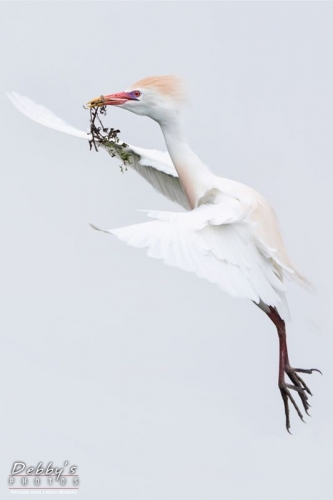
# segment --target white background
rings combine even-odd
[[[52,461],[60,467],[66,459],[78,466],[81,499],[150,500],[229,500],[332,499],[333,392],[332,351],[332,135],[333,97],[332,44],[333,6],[331,2],[73,2],[0,3],[1,103],[1,311],[1,434],[0,469],[2,497],[8,496],[7,476],[14,461],[21,460],[30,465]],[[277,386],[278,341],[272,323],[249,302],[232,299],[207,282],[147,258],[145,254],[89,227],[89,221],[103,227],[116,227],[144,220],[138,209],[179,209],[160,196],[134,172],[120,173],[117,161],[101,153],[90,152],[86,143],[36,125],[18,113],[4,95],[5,90],[15,90],[45,105],[82,130],[88,127],[88,113],[81,104],[100,94],[121,91],[143,76],[176,73],[185,79],[192,104],[187,111],[187,132],[194,150],[219,174],[247,183],[264,194],[276,208],[292,260],[317,288],[314,296],[291,284],[289,294],[293,323],[288,327],[291,360],[294,365],[321,368],[324,374],[306,378],[314,393],[312,415],[304,425],[292,410],[292,437],[284,429],[283,406]],[[144,147],[165,149],[157,124],[116,108],[107,114],[108,125],[121,128],[123,140]]]

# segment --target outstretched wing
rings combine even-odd
[[[187,198],[182,188],[175,168],[168,153],[163,153],[156,150],[148,150],[133,146],[129,146],[124,150],[131,155],[130,160],[130,167],[137,172],[159,192],[163,195],[187,209],[190,208]],[[32,100],[15,92],[6,93],[12,103],[19,111],[32,120],[44,126],[73,136],[79,138],[87,140],[91,139],[90,133],[79,130],[65,122],[44,106],[36,103]],[[116,143],[113,150],[117,151]]]
[[[250,219],[248,210],[234,199],[232,205],[228,202],[202,206],[189,212],[182,213],[164,212],[149,212],[148,216],[156,220],[122,228],[107,231],[132,246],[140,248],[147,248],[147,252],[150,257],[161,259],[167,264],[195,273],[200,277],[205,278],[233,296],[241,298],[247,298],[258,304],[261,301],[276,308],[286,320],[289,315],[285,297],[285,287],[281,279],[281,266],[274,261],[274,251],[264,245],[258,236],[254,224]],[[288,275],[288,267],[282,270]]]
[[[190,205],[187,197],[182,187],[176,170],[172,162],[168,152],[161,152],[157,150],[148,150],[129,145],[125,150],[131,153],[131,160],[130,167],[133,169],[149,183],[154,187],[154,189],[172,201],[177,203],[186,209],[190,211]]]
[[[47,108],[40,104],[38,104],[29,98],[21,95],[15,92],[11,92],[6,94],[10,100],[17,109],[23,114],[32,120],[46,127],[80,138],[88,140],[90,136],[88,132],[81,131],[70,125],[57,116]]]

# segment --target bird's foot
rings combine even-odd
[[[300,398],[305,412],[309,415],[308,411],[310,407],[308,400],[308,395],[312,395],[311,391],[304,381],[297,373],[302,373],[311,374],[315,372],[323,373],[317,369],[307,369],[293,368],[290,366],[285,366],[285,372],[291,381],[291,384],[287,384],[284,379],[279,382],[279,386],[281,394],[284,404],[286,420],[286,429],[290,434],[290,424],[289,405],[289,401],[291,402],[301,420],[305,423],[302,413],[299,408],[291,392],[291,391],[295,391]]]

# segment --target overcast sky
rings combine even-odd
[[[332,252],[333,72],[332,68],[333,10],[332,2],[22,2],[1,2],[0,46],[2,77],[0,82],[1,184],[1,383],[1,498],[8,494],[7,477],[14,461],[76,464],[81,478],[80,499],[151,500],[247,500],[332,499],[333,394],[332,347]],[[171,73],[184,77],[192,104],[187,109],[187,132],[193,148],[217,174],[247,183],[266,196],[276,209],[293,263],[316,285],[316,296],[291,284],[288,295],[293,321],[288,328],[291,361],[295,366],[322,368],[324,375],[305,376],[314,393],[311,415],[305,426],[291,410],[293,437],[285,432],[283,406],[277,386],[278,338],[271,322],[249,302],[230,298],[211,284],[174,268],[169,268],[105,234],[93,232],[88,223],[112,228],[145,220],[137,209],[179,209],[153,191],[135,172],[120,173],[119,162],[102,153],[89,152],[88,144],[32,123],[14,109],[3,92],[14,90],[50,107],[57,114],[82,130],[88,127],[88,113],[81,104],[98,95],[122,90],[144,76]],[[153,121],[115,108],[106,115],[109,125],[121,129],[121,139],[141,147],[165,149],[161,132]]]

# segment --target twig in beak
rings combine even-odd
[[[96,152],[101,144],[108,150],[109,154],[113,157],[117,155],[122,159],[123,163],[120,167],[122,172],[127,169],[127,166],[130,162],[130,154],[123,149],[129,146],[125,143],[119,143],[119,139],[118,134],[121,130],[105,127],[101,120],[100,115],[106,115],[107,108],[104,106],[97,105],[99,106],[91,106],[88,108],[90,112],[90,130],[91,138],[89,141],[90,151],[93,146]],[[98,120],[100,126],[96,126],[96,120]],[[101,99],[105,99],[101,95]]]

